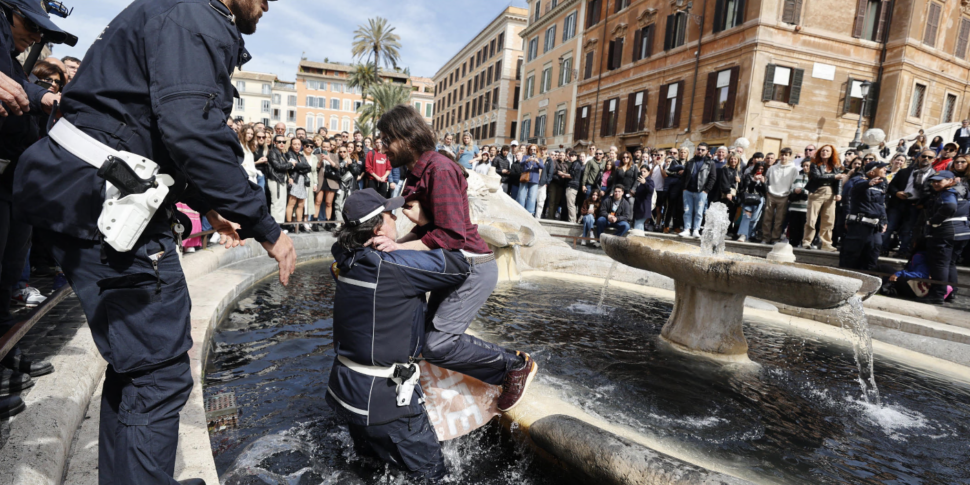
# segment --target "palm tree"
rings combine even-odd
[[[348,80],[348,86],[352,88],[360,88],[362,95],[362,99],[366,102],[368,94],[368,90],[372,85],[376,83],[376,67],[372,64],[357,64],[354,70],[350,74]]]
[[[374,62],[376,82],[380,84],[379,65],[396,67],[400,56],[398,51],[401,47],[399,42],[400,37],[394,33],[395,27],[390,26],[385,18],[379,17],[368,19],[368,26],[359,26],[355,32],[352,47],[352,55],[358,59],[366,59],[366,62]]]
[[[361,133],[364,138],[369,137],[373,135],[373,131],[374,125],[370,122],[363,122],[359,119],[355,121],[355,129]]]
[[[372,85],[369,91],[372,98],[373,102],[365,103],[359,108],[359,116],[357,121],[358,125],[363,125],[370,124],[375,127],[380,118],[388,111],[400,104],[408,104],[410,101],[411,87],[406,85],[390,83]]]

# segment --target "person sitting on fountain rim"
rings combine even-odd
[[[336,233],[337,241],[331,249],[335,260],[330,270],[337,284],[334,299],[333,335],[336,358],[331,369],[326,398],[329,405],[347,421],[355,447],[360,454],[375,454],[385,461],[407,470],[412,479],[440,480],[447,474],[441,448],[426,411],[416,361],[424,346],[426,292],[453,288],[462,284],[470,274],[470,265],[461,251],[439,249],[424,251],[404,250],[392,252],[382,252],[365,245],[375,237],[384,236],[393,239],[397,236],[394,211],[404,205],[404,197],[387,200],[371,187],[351,194],[345,202],[343,215],[346,222]],[[428,224],[414,204],[401,212],[422,226]]]
[[[970,216],[970,202],[965,184],[959,183],[952,172],[943,169],[929,178],[934,193],[925,206],[927,224],[926,233],[926,243],[929,260],[929,270],[931,279],[948,283],[955,289],[947,296],[947,285],[935,284],[930,287],[926,302],[933,304],[941,304],[947,299],[951,299],[955,296],[958,279],[956,262],[970,239],[970,226],[967,221]]]
[[[617,184],[613,189],[612,197],[603,201],[600,207],[599,217],[596,222],[596,237],[599,238],[607,227],[613,227],[617,229],[616,236],[623,237],[630,229],[630,221],[633,216],[633,212],[632,207],[628,199],[624,197],[626,189],[622,184]]]
[[[427,250],[432,249],[460,250],[470,263],[470,274],[465,282],[432,292],[428,305],[428,315],[423,356],[429,363],[473,377],[488,384],[503,386],[497,404],[498,411],[506,412],[520,403],[539,367],[527,353],[508,350],[464,333],[497,285],[498,267],[494,255],[471,222],[468,195],[468,184],[459,165],[435,151],[435,136],[421,114],[409,105],[399,105],[383,115],[376,127],[383,138],[392,167],[406,166],[409,170],[403,194],[409,204],[416,202],[431,222],[417,227],[399,239],[380,234],[366,244],[378,250],[388,252],[403,249]]]
[[[888,185],[885,181],[887,162],[873,161],[865,165],[863,171],[868,180],[851,186],[850,201],[846,214],[845,235],[841,246],[839,267],[872,271],[877,266],[882,245],[882,235],[886,230],[888,222],[885,201]]]

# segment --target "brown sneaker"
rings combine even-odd
[[[510,371],[506,376],[503,383],[503,391],[498,400],[497,407],[499,411],[504,412],[511,410],[521,401],[538,370],[538,366],[527,353],[517,351],[516,353],[523,356],[527,364],[521,369]]]

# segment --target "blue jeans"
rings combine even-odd
[[[645,230],[645,225],[647,221],[651,220],[651,218],[647,217],[640,219],[635,219],[633,228],[639,230]]]
[[[707,194],[703,192],[690,192],[685,190],[683,193],[684,209],[684,229],[689,231],[692,230],[700,230],[703,219],[707,206]]]
[[[763,197],[757,206],[744,205],[742,210],[743,214],[741,220],[738,231],[739,236],[743,235],[748,239],[751,235],[751,230],[760,218],[764,205],[764,200]]]
[[[587,237],[593,231],[596,221],[593,215],[587,214],[582,217],[583,231],[582,236]]]
[[[520,185],[510,185],[510,189],[509,193],[510,197],[517,201],[519,201],[517,197],[519,192]]]
[[[265,176],[261,174],[257,174],[257,183],[260,188],[264,190],[265,190],[266,182]]]
[[[600,217],[596,222],[596,235],[597,239],[604,232],[607,227],[616,227],[618,230],[615,235],[622,238],[630,229],[629,223],[625,221],[621,221],[614,223],[609,223],[605,217]]]
[[[538,190],[538,183],[520,183],[520,188],[517,195],[517,202],[530,213],[534,214]]]

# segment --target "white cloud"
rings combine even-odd
[[[310,60],[353,61],[350,52],[354,30],[369,18],[380,16],[387,18],[401,38],[400,67],[409,67],[413,75],[431,76],[508,5],[525,6],[525,0],[500,1],[446,0],[373,0],[350,2],[343,0],[281,0],[270,3],[270,11],[262,18],[255,34],[246,38],[246,44],[254,59],[244,67],[248,70],[275,73],[282,79],[293,79],[301,54]],[[55,46],[54,55],[81,57],[111,19],[131,2],[127,0],[99,0],[96,8],[79,0],[65,0],[66,5],[74,7],[74,13],[67,19],[53,18],[56,23],[79,38],[77,47]]]

